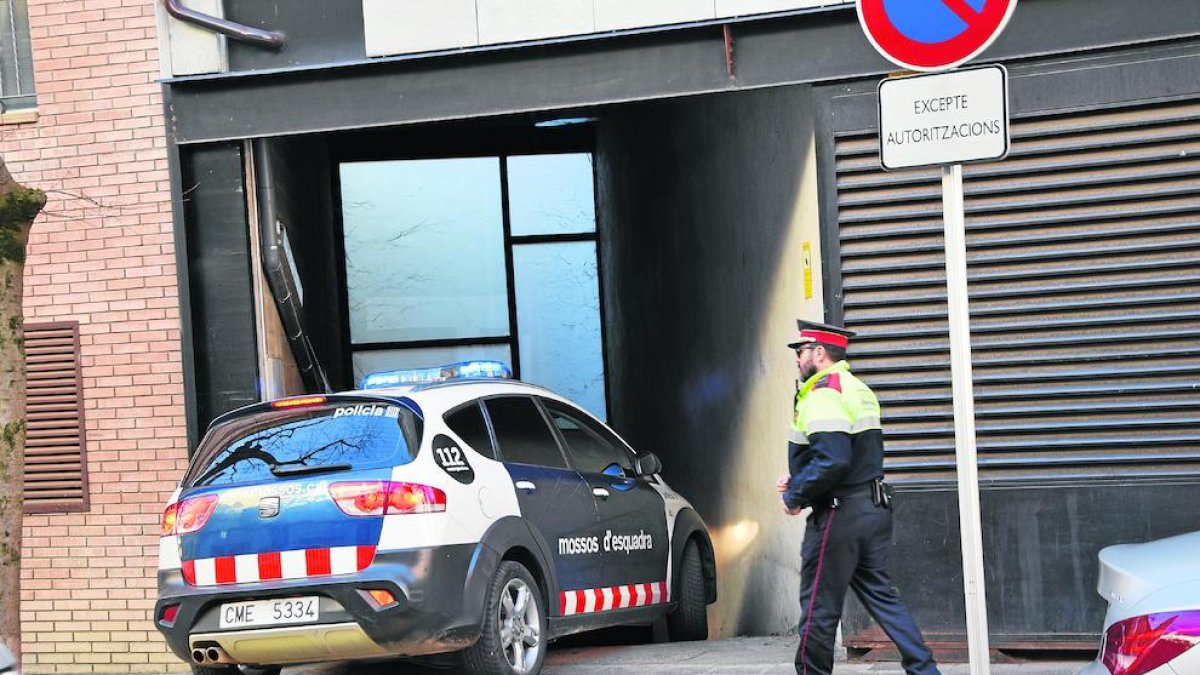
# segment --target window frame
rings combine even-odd
[[[27,1],[17,0],[0,0],[5,3],[10,11],[10,21],[0,27],[0,32],[9,39],[0,41],[0,46],[12,44],[10,48],[0,48],[0,91],[0,124],[27,122],[37,118],[30,116],[36,114],[37,104],[31,31]],[[7,78],[3,78],[3,73],[11,68],[15,82],[15,91],[11,94],[12,89]],[[22,83],[22,73],[28,73],[28,81],[29,91],[24,91]]]
[[[490,450],[490,455],[486,455],[478,449],[472,446],[472,450],[484,457],[496,461],[502,461],[498,449],[498,445],[492,425],[482,398],[476,398],[450,408],[442,414],[442,423],[461,440],[466,440],[450,423],[448,418],[473,406],[477,411],[482,419]]]
[[[496,460],[505,463],[510,463],[547,469],[573,471],[577,470],[572,458],[564,447],[547,413],[538,396],[527,393],[506,393],[477,398],[481,405],[496,452]],[[548,433],[564,462],[564,466],[551,466],[543,464],[532,464],[507,458],[504,452],[492,418],[492,413],[486,404],[489,401],[509,398],[521,398],[531,401]]]
[[[553,150],[544,152],[502,152],[484,155],[498,159],[507,303],[509,325],[507,335],[481,335],[458,338],[365,342],[356,343],[352,341],[349,330],[349,313],[347,312],[345,333],[351,359],[355,352],[488,345],[506,345],[510,348],[513,376],[520,379],[520,336],[516,305],[514,247],[552,243],[592,243],[596,246],[597,274],[601,271],[600,259],[599,222],[598,215],[591,232],[559,234],[514,235],[512,231],[512,218],[510,202],[509,157],[551,154],[588,154],[594,159],[594,150],[565,151]],[[346,257],[344,247],[344,214],[340,197],[341,181],[337,178],[338,190],[337,217],[341,225],[339,265],[343,288],[346,288]],[[605,363],[606,405],[607,401],[607,356],[605,347],[603,287],[602,278],[597,281],[601,294],[600,313],[602,353]],[[399,157],[392,159],[335,159],[335,168],[345,163],[388,162],[393,161],[421,161],[430,157]],[[458,159],[481,158],[477,156],[453,154],[440,159]],[[595,174],[593,170],[593,199],[595,199]],[[346,302],[348,308],[348,290],[344,290]]]
[[[186,489],[191,489],[200,471],[200,467],[206,465],[227,446],[235,440],[271,427],[289,423],[303,416],[307,409],[302,407],[289,410],[261,406],[254,410],[228,419],[221,419],[206,430],[189,459],[188,466],[179,483]],[[361,404],[400,407],[403,416],[398,421],[403,439],[412,457],[410,461],[400,466],[410,465],[420,458],[425,439],[425,422],[421,415],[410,405],[394,400],[383,398],[330,398],[318,406],[322,409]]]
[[[578,406],[561,400],[542,396],[535,396],[549,422],[551,428],[564,453],[579,473],[602,474],[603,472],[586,471],[581,466],[572,453],[569,441],[553,421],[554,407],[564,408],[563,414],[580,422],[585,432],[595,435],[608,446],[614,447],[628,460],[629,466],[620,465],[629,474],[624,477],[630,479],[637,479],[636,468],[639,455],[613,431]]]
[[[521,379],[519,328],[517,317],[513,248],[524,244],[590,242],[596,246],[597,283],[599,306],[600,351],[604,382],[605,411],[612,411],[610,386],[603,253],[600,238],[601,222],[598,203],[594,206],[595,226],[590,233],[513,236],[509,201],[508,158],[514,156],[561,154],[588,154],[593,159],[592,192],[594,201],[598,194],[594,132],[588,127],[558,129],[503,129],[498,135],[490,130],[449,128],[416,132],[380,131],[356,134],[330,153],[328,166],[332,179],[335,252],[341,307],[349,308],[346,271],[345,230],[340,165],[344,163],[435,159],[498,157],[500,163],[502,212],[504,238],[509,327],[509,335],[447,339],[353,344],[350,337],[349,311],[341,312],[339,329],[346,348],[343,355],[344,372],[353,380],[355,352],[448,347],[507,345],[511,353],[510,365],[515,379]],[[407,152],[396,152],[397,147],[407,148]]]

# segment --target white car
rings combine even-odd
[[[1100,551],[1100,577],[1098,591],[1109,603],[1104,628],[1103,644],[1098,660],[1083,669],[1078,675],[1200,675],[1200,588],[1200,531],[1146,543],[1111,546]]]
[[[706,605],[716,600],[715,567],[709,534],[696,511],[658,476],[662,465],[654,454],[637,454],[605,425],[561,396],[531,384],[477,376],[507,369],[473,361],[414,376],[411,371],[368,377],[361,391],[278,400],[237,410],[213,421],[164,513],[155,622],[172,649],[201,675],[241,671],[278,672],[280,664],[390,656],[416,656],[457,652],[471,671],[493,675],[534,674],[540,670],[549,640],[572,633],[620,624],[649,623],[665,615],[672,639],[706,639]],[[451,381],[411,385],[421,378]]]

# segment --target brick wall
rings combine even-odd
[[[186,450],[177,291],[164,127],[153,0],[28,0],[39,112],[35,123],[0,126],[0,150],[17,180],[49,191],[50,203],[33,228],[26,273],[25,317],[28,322],[71,320],[80,322],[91,510],[87,513],[26,516],[24,534],[22,616],[27,673],[180,672],[188,670],[167,649],[152,624],[159,521],[162,507],[185,465]]]

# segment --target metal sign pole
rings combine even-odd
[[[989,641],[984,578],[980,501],[978,478],[966,260],[965,221],[962,169],[960,164],[943,166],[942,178],[946,265],[956,448],[956,457],[968,643],[971,675],[988,675],[990,671]]]

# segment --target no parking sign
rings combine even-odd
[[[988,47],[1002,31],[1015,9],[1016,0],[858,0],[858,13],[861,25],[873,46],[890,61],[909,70],[932,72],[949,69],[968,61]]]

